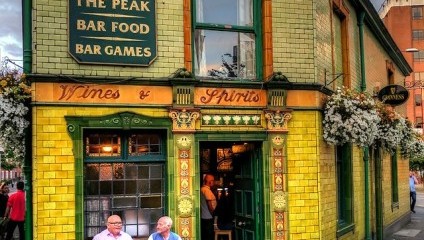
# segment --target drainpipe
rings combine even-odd
[[[33,240],[33,233],[32,196],[32,128],[32,108],[29,100],[28,109],[29,107],[28,115],[28,119],[30,124],[26,131],[25,141],[25,145],[26,151],[24,162],[23,171],[25,178],[26,208],[26,215],[24,229],[25,227],[25,240]],[[22,33],[23,39],[23,69],[25,74],[28,74],[32,72],[32,4],[32,0],[22,0],[22,23],[23,29]]]
[[[364,184],[365,191],[364,196],[365,194],[365,240],[371,240],[370,218],[369,203],[369,150],[367,146],[363,148],[364,172],[364,176],[365,180]],[[364,24],[365,12],[360,10],[358,19],[359,35],[360,48],[361,78],[361,83],[360,88],[363,93],[366,89],[365,64],[364,41]]]

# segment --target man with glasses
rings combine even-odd
[[[103,231],[95,236],[92,240],[107,240],[111,239],[116,240],[133,240],[131,236],[128,234],[122,231],[122,224],[123,224],[121,219],[120,216],[116,215],[111,215],[108,219],[106,224],[107,228]]]

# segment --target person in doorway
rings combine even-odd
[[[6,240],[11,240],[15,229],[17,225],[19,229],[19,239],[24,240],[24,233],[25,211],[25,200],[24,183],[20,181],[17,184],[17,192],[13,193],[9,198],[7,204],[6,210],[4,214],[4,218],[9,218],[9,222],[8,224],[7,231]]]
[[[414,172],[410,171],[409,183],[410,189],[410,210],[414,213],[415,213],[415,209],[414,211],[416,200],[416,193],[415,184],[419,183],[418,182],[415,176]]]
[[[201,240],[212,240],[214,235],[214,220],[213,218],[215,209],[217,205],[216,198],[211,189],[214,185],[214,180],[215,182],[214,176],[210,174],[206,174],[203,179],[203,185],[201,188],[201,196],[200,200],[201,208]]]
[[[173,223],[171,218],[167,216],[163,216],[158,220],[156,228],[156,232],[150,235],[148,239],[149,240],[181,240],[181,237],[177,234],[171,231],[172,225]]]
[[[215,214],[217,218],[217,227],[221,230],[233,230],[234,226],[234,221],[233,223],[234,217],[234,205],[232,195],[233,194],[229,192],[229,189],[225,190],[227,191],[224,190],[219,199],[215,210]]]
[[[123,224],[121,219],[120,216],[116,215],[112,215],[108,217],[106,227],[107,225],[107,229],[94,236],[93,240],[133,240],[131,236],[128,234],[122,231],[122,226]]]

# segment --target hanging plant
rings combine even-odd
[[[28,107],[26,106],[27,100],[31,98],[31,93],[29,85],[26,80],[25,75],[16,70],[10,70],[6,69],[1,72],[0,79],[0,144],[4,150],[3,160],[10,162],[20,163],[23,161],[25,154],[25,131],[29,124],[26,118],[28,111]]]
[[[379,116],[381,120],[378,126],[377,136],[376,141],[381,147],[390,153],[394,153],[397,148],[401,142],[403,136],[402,131],[406,127],[405,123],[405,119],[401,115],[394,111],[392,107],[384,104],[380,102],[377,102],[376,106]]]
[[[401,142],[400,146],[401,154],[404,157],[410,158],[423,157],[424,155],[424,144],[423,140],[420,135],[413,130],[411,122],[405,119],[402,119],[404,120],[400,122],[401,138]]]
[[[375,140],[377,136],[378,126],[380,119],[375,106],[376,103],[372,97],[365,93],[358,93],[346,88],[338,88],[335,93],[327,98],[324,109],[324,117],[323,126],[324,132],[323,136],[325,141],[330,144],[337,145],[342,145],[349,142],[362,146],[370,146]]]

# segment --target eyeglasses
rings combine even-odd
[[[117,226],[124,224],[121,222],[108,222],[108,224],[115,225],[119,225]]]

